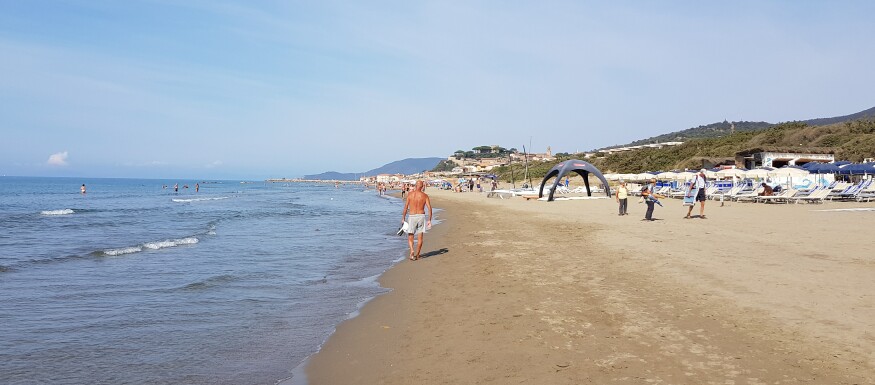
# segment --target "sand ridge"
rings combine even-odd
[[[872,296],[875,263],[866,233],[875,223],[874,212],[827,212],[814,210],[848,207],[875,207],[875,204],[832,203],[820,205],[707,204],[707,219],[681,219],[686,210],[676,201],[667,200],[654,214],[662,221],[642,222],[644,207],[630,201],[630,216],[618,217],[613,200],[549,202],[489,199],[480,194],[430,191],[435,206],[442,208],[443,224],[427,235],[426,251],[443,251],[417,262],[403,262],[385,274],[380,282],[394,291],[369,303],[358,317],[343,324],[306,368],[312,384],[362,383],[373,384],[505,383],[570,384],[584,383],[725,384],[873,384],[875,301]]]

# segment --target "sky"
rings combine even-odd
[[[53,0],[0,0],[0,175],[220,179],[255,179],[299,176],[327,171],[362,172],[405,157],[443,157],[481,145],[558,152],[576,152],[619,144],[723,120],[780,122],[851,114],[875,106],[875,23],[871,22],[875,1],[744,1],[722,2],[678,1],[391,1]]]

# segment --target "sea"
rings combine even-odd
[[[401,201],[355,185],[229,181],[0,177],[0,384],[276,384],[281,381],[303,383],[301,364],[318,349],[339,323],[355,315],[365,302],[388,290],[378,286],[377,277],[405,256],[406,239],[396,235],[402,209]],[[84,182],[88,192],[79,193]]]

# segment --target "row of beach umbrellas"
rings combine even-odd
[[[770,177],[786,177],[795,178],[804,177],[810,174],[823,174],[828,173],[846,175],[875,175],[875,162],[870,163],[856,164],[845,162],[837,162],[835,163],[808,163],[804,167],[786,166],[779,168],[762,167],[749,170],[741,168],[734,168],[710,170],[705,171],[706,177],[710,179],[730,179],[734,178],[763,179]],[[641,181],[653,178],[661,180],[679,180],[686,181],[694,178],[698,171],[679,171],[650,172],[634,174],[604,174],[605,178],[609,180],[618,180]]]

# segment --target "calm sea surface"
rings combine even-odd
[[[380,197],[357,186],[249,183],[226,181],[200,184],[200,193],[194,193],[194,181],[0,177],[0,384],[273,384],[290,376],[292,370],[317,349],[338,323],[353,314],[363,302],[383,292],[374,279],[404,255],[406,240],[395,235],[401,211],[400,200]],[[80,184],[87,183],[88,193],[79,194]],[[181,190],[175,194],[171,186],[178,181]]]

